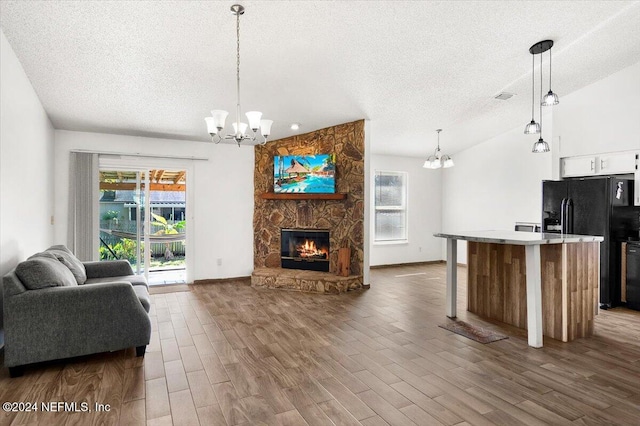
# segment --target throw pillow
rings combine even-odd
[[[87,279],[86,270],[84,264],[78,259],[64,246],[53,246],[46,250],[46,252],[51,253],[56,256],[59,261],[68,268],[75,278],[77,284],[81,285],[85,283]]]
[[[31,257],[31,258],[18,264],[15,271],[16,274],[26,288],[30,290],[36,290],[49,287],[60,286],[72,286],[77,285],[75,278],[69,269],[62,264],[55,256],[44,256]]]

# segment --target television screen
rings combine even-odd
[[[335,193],[335,154],[321,154],[317,155],[300,155],[274,156],[274,192],[279,193]]]

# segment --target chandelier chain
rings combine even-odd
[[[236,124],[237,132],[240,133],[240,116],[241,112],[240,107],[240,22],[240,14],[239,11],[236,15],[236,24],[237,46],[237,105]]]

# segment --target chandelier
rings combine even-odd
[[[449,168],[454,166],[454,162],[450,156],[446,154],[442,154],[439,145],[439,135],[442,129],[437,129],[438,140],[437,147],[433,155],[429,156],[423,165],[424,168],[434,169],[443,168]]]
[[[240,15],[244,14],[245,9],[242,5],[236,4],[230,7],[232,14],[236,16],[237,57],[236,79],[237,77],[237,93],[236,120],[232,124],[234,133],[223,136],[219,135],[225,127],[225,121],[229,113],[223,110],[211,110],[211,116],[205,118],[207,128],[213,142],[217,144],[224,139],[233,140],[240,146],[243,141],[249,141],[256,142],[259,130],[263,138],[260,144],[265,145],[270,134],[272,124],[272,120],[261,119],[262,113],[258,111],[250,111],[246,113],[248,123],[241,122],[240,89],[240,30],[239,21]],[[251,129],[252,134],[247,134],[247,128]]]
[[[558,97],[551,89],[551,49],[554,43],[552,40],[544,40],[534,44],[530,47],[529,51],[532,56],[532,117],[531,122],[526,125],[524,132],[526,134],[540,134],[538,141],[534,143],[532,150],[535,153],[544,153],[550,151],[549,145],[542,137],[542,106],[551,106],[559,103]],[[536,54],[540,54],[540,81],[539,118],[540,122],[536,123],[534,118],[535,92],[535,82],[534,67]],[[549,73],[549,92],[543,97],[543,92],[542,85],[543,81],[542,68],[542,53],[549,51],[550,58],[549,63],[550,70]]]

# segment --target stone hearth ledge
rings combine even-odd
[[[258,267],[260,268],[255,268],[251,276],[251,283],[252,287],[263,287],[273,289],[284,289],[315,293],[324,293],[337,294],[362,288],[362,275],[355,275],[346,277],[338,276],[332,273],[324,272],[291,269]]]

